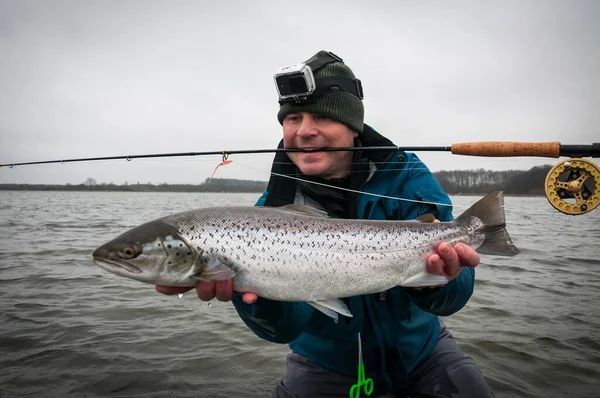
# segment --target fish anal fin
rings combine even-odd
[[[348,317],[353,317],[352,313],[349,310],[346,305],[342,300],[338,299],[331,299],[333,300],[316,301],[310,302],[306,302],[326,315],[334,319],[337,324],[338,318],[338,314],[344,315]]]
[[[406,279],[400,286],[405,287],[423,287],[444,285],[449,281],[443,275],[437,275],[433,274],[423,271]]]

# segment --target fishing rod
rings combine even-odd
[[[147,158],[178,157],[221,155],[225,157],[236,154],[249,154],[272,153],[357,151],[398,151],[396,150],[415,152],[451,152],[452,154],[472,156],[499,157],[527,156],[540,157],[550,157],[557,158],[561,156],[578,157],[600,157],[600,142],[589,145],[563,145],[558,142],[536,143],[512,142],[470,142],[468,143],[459,143],[448,146],[384,146],[362,147],[334,147],[312,148],[274,148],[264,149],[230,150],[195,152],[183,152],[127,155],[49,160],[1,164],[0,167],[9,167],[57,163],[65,163],[110,160],[129,160]]]
[[[221,155],[224,161],[231,155],[237,154],[334,152],[347,151],[393,151],[422,152],[450,152],[455,155],[490,157],[546,157],[550,158],[569,157],[553,167],[548,174],[545,181],[545,189],[546,197],[552,206],[562,213],[576,215],[587,213],[600,205],[600,167],[583,157],[600,158],[600,142],[589,145],[564,145],[559,142],[518,142],[490,141],[488,142],[476,142],[456,143],[449,146],[394,146],[348,147],[298,148],[282,148],[188,152],[163,153],[63,159],[0,164],[0,167],[10,167],[32,165],[110,160],[128,160],[148,158],[180,157]]]

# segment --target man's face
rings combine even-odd
[[[283,119],[283,139],[285,148],[311,148],[334,147],[354,147],[354,139],[358,134],[340,122],[311,113],[290,113]],[[325,178],[341,178],[350,174],[353,152],[320,152],[306,153],[287,153],[290,158],[297,166],[303,174],[318,176]]]

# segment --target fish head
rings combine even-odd
[[[195,286],[194,278],[196,254],[192,247],[178,232],[177,228],[161,220],[156,220],[141,225],[128,231],[99,247],[92,254],[95,263],[102,268],[107,271],[120,276],[156,285],[171,286]]]

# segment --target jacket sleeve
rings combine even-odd
[[[411,203],[407,206],[403,215],[405,219],[414,219],[424,213],[433,213],[439,221],[450,221],[454,219],[451,206],[433,204],[433,203],[446,204],[451,204],[450,200],[428,168],[420,161],[416,155],[412,154],[408,157],[407,177],[400,189],[399,198],[413,198],[421,201],[432,202],[431,204]],[[457,278],[447,283],[443,288],[435,289],[426,288],[421,290],[405,288],[405,291],[413,303],[425,311],[442,316],[448,316],[460,310],[468,301],[473,293],[475,276],[475,270],[471,268],[464,268]]]
[[[253,304],[247,304],[243,302],[240,296],[236,296],[231,300],[240,317],[249,328],[260,338],[276,343],[288,343],[296,339],[304,330],[309,321],[312,316],[314,310],[309,304],[301,302],[284,302],[269,300],[264,298],[260,298]]]
[[[419,292],[413,289],[405,289],[405,292],[413,303],[423,310],[439,316],[449,316],[458,311],[467,303],[471,296],[474,288],[475,270],[472,268],[463,268],[461,272],[457,278],[447,283],[443,288],[437,289],[424,289]]]
[[[259,297],[257,301],[253,304],[245,304],[240,296],[235,296],[232,300],[233,305],[240,317],[249,328],[260,338],[276,343],[289,343],[298,337],[303,331],[312,316],[314,309],[309,304],[301,302],[284,302],[271,300]],[[255,205],[262,206],[266,197],[266,190]]]

